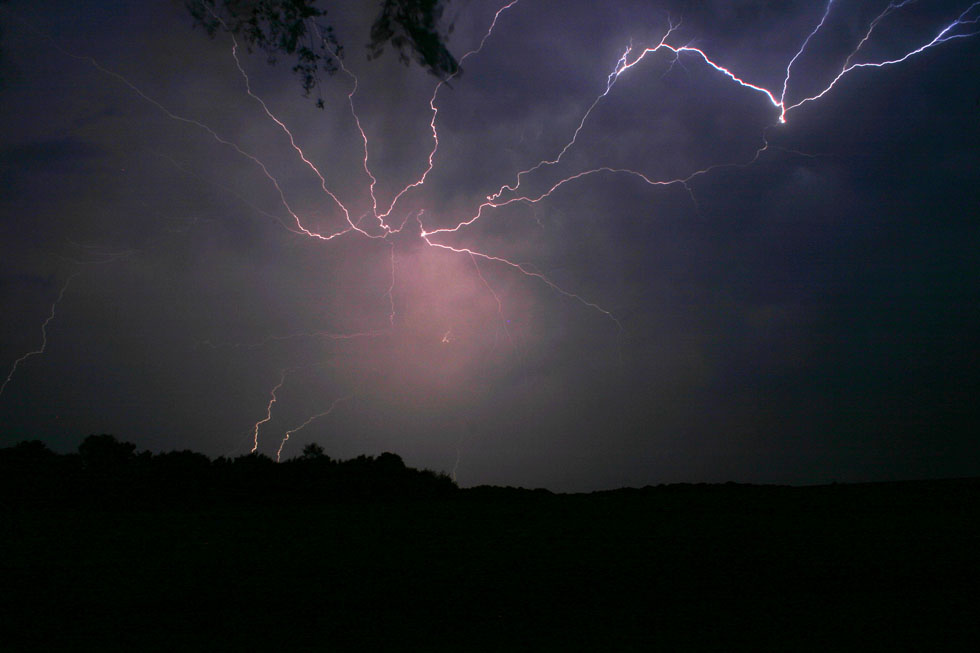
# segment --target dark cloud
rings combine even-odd
[[[226,36],[205,39],[176,4],[11,3],[3,16],[4,68],[16,72],[0,95],[0,231],[1,369],[38,343],[40,325],[65,279],[78,271],[48,331],[49,349],[23,366],[0,398],[0,438],[5,445],[30,436],[70,449],[87,433],[110,431],[149,449],[194,448],[212,455],[247,452],[273,388],[287,370],[271,420],[260,430],[260,449],[274,452],[283,433],[347,394],[355,396],[292,437],[286,455],[316,440],[334,457],[395,450],[411,465],[456,471],[459,481],[580,489],[685,480],[805,482],[976,474],[977,262],[979,39],[959,39],[887,69],[854,71],[824,98],[794,110],[784,126],[766,96],[733,84],[693,55],[652,55],[620,78],[561,162],[522,178],[522,190],[542,193],[563,177],[600,166],[629,168],[655,179],[679,179],[710,166],[722,165],[683,184],[651,187],[635,177],[601,171],[565,185],[541,203],[514,203],[437,242],[508,258],[582,298],[568,297],[504,264],[429,247],[418,237],[417,210],[428,230],[472,217],[486,196],[565,144],[627,46],[655,45],[673,20],[672,45],[695,45],[754,82],[779,91],[787,64],[824,9],[808,2],[573,3],[523,0],[501,16],[495,34],[439,97],[440,148],[425,186],[407,193],[390,217],[406,231],[383,242],[348,234],[326,244],[290,233],[295,224],[261,168],[196,125],[174,120],[120,81],[55,48],[98,59],[174,114],[202,123],[263,162],[305,223],[326,231],[342,229],[345,219],[278,127],[246,93]],[[360,82],[354,104],[370,142],[370,160],[382,209],[427,166],[432,76],[389,55],[369,63],[356,45],[367,34],[372,12],[354,2],[329,14]],[[287,68],[243,55],[253,89],[284,122],[357,221],[372,210],[360,138],[346,102],[352,81],[340,72],[324,81],[324,110],[305,98]],[[788,99],[818,89],[887,2],[837,3],[826,28],[795,66]],[[966,7],[962,3],[921,1],[891,17],[868,54],[887,57],[927,38]],[[453,53],[458,57],[478,44],[497,5],[454,3]]]

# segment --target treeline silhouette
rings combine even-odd
[[[25,441],[0,451],[0,501],[18,505],[45,503],[141,507],[192,504],[211,501],[243,503],[312,503],[344,501],[427,499],[451,496],[458,488],[446,474],[407,467],[399,455],[385,452],[376,457],[362,455],[349,460],[333,460],[316,444],[307,445],[300,456],[278,463],[262,453],[212,459],[203,454],[189,450],[154,453],[147,451],[136,452],[136,445],[107,434],[87,436],[78,447],[77,453],[57,454],[39,440]]]
[[[15,638],[27,639],[26,650],[436,650],[699,651],[973,650],[962,643],[980,641],[980,555],[980,478],[796,487],[734,484],[681,484],[574,494],[503,487],[458,488],[444,475],[407,468],[394,453],[335,462],[315,446],[281,465],[262,455],[212,459],[191,451],[150,454],[108,435],[87,437],[76,453],[58,455],[36,441],[0,450],[0,614],[10,627],[0,630],[0,651],[18,650]]]

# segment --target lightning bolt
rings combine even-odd
[[[502,302],[497,294],[487,281],[482,273],[475,255],[471,254],[470,258],[480,280],[490,293],[496,303],[498,316],[505,332],[513,348],[514,342],[507,324],[507,320],[504,318]]]
[[[42,354],[46,351],[47,343],[47,328],[54,319],[56,315],[56,310],[58,305],[62,300],[69,286],[78,273],[73,273],[66,280],[62,286],[55,300],[51,305],[48,317],[43,322],[40,328],[41,334],[41,346],[34,350],[25,353],[14,362],[8,374],[0,387],[0,397],[8,385],[11,381],[18,367],[28,359]]]
[[[459,60],[457,70],[450,75],[444,80],[440,80],[436,85],[429,101],[429,105],[432,116],[429,124],[432,135],[433,146],[428,155],[428,165],[420,177],[414,182],[410,183],[395,195],[388,209],[379,218],[386,218],[394,208],[396,204],[403,195],[413,189],[423,185],[429,173],[433,170],[435,157],[439,146],[438,132],[436,124],[439,109],[436,104],[437,97],[441,89],[449,84],[462,70],[462,64],[469,58],[481,52],[485,44],[492,34],[502,13],[519,3],[519,0],[513,0],[497,10],[489,27],[477,47],[465,53]]]
[[[326,179],[316,165],[311,162],[302,149],[298,146],[292,133],[282,121],[272,113],[265,101],[254,93],[251,88],[250,80],[239,59],[237,52],[239,46],[236,38],[232,35],[233,42],[232,53],[236,66],[244,80],[247,94],[259,103],[267,116],[286,134],[292,147],[302,161],[319,179],[322,190],[337,206],[342,212],[349,227],[325,239],[331,239],[352,230],[357,231],[363,235],[370,236],[352,220],[349,210],[333,191],[327,187]],[[306,236],[319,237],[299,223],[299,218],[290,210],[290,214],[297,220],[297,226]]]
[[[849,72],[862,67],[879,67],[899,63],[935,45],[977,33],[956,31],[963,26],[976,24],[979,19],[970,15],[980,3],[972,4],[930,41],[898,58],[879,62],[850,63],[852,59],[870,38],[875,29],[889,14],[913,1],[892,2],[874,18],[860,41],[849,56],[840,72],[823,91],[789,105],[787,99],[794,65],[806,51],[814,37],[824,28],[835,5],[835,0],[829,0],[825,5],[819,19],[787,63],[780,90],[776,92],[754,83],[717,62],[702,49],[689,45],[673,45],[669,41],[678,26],[669,21],[664,35],[655,45],[637,50],[632,43],[623,51],[606,79],[604,87],[581,116],[570,137],[554,157],[543,159],[517,173],[515,182],[502,185],[477,207],[476,213],[452,226],[427,230],[421,220],[421,212],[416,216],[422,240],[429,246],[476,258],[502,264],[540,281],[555,291],[611,318],[621,331],[621,325],[611,312],[600,305],[560,286],[543,274],[507,258],[466,247],[456,247],[433,239],[441,234],[454,233],[480,220],[485,212],[517,202],[533,204],[540,202],[568,183],[597,174],[629,175],[651,186],[682,185],[696,202],[688,182],[719,168],[752,164],[768,147],[767,139],[747,163],[718,163],[696,170],[685,176],[671,179],[653,179],[637,170],[604,166],[578,172],[561,179],[545,191],[535,196],[517,194],[525,177],[545,167],[557,166],[574,146],[596,107],[609,96],[620,77],[655,53],[664,52],[672,56],[672,65],[683,55],[693,56],[734,84],[763,95],[777,112],[776,121],[782,125],[790,111],[824,96]],[[369,234],[352,222],[345,208],[345,214],[352,228],[369,237],[385,237],[404,228],[394,229],[385,221],[400,199],[412,189],[423,185],[434,167],[439,145],[437,122],[439,110],[437,100],[440,92],[458,73],[437,82],[429,101],[433,145],[427,157],[428,164],[420,177],[400,190],[385,211],[379,211],[375,189],[379,179],[371,172],[369,141],[356,110],[354,99],[357,89],[357,78],[338,57],[341,69],[354,82],[347,96],[348,104],[363,145],[362,166],[368,178],[373,214],[384,232],[380,236]],[[236,53],[237,41],[233,53],[240,72],[246,79],[247,93],[259,101],[266,113],[289,137],[291,144],[301,158],[320,177],[323,188],[340,205],[334,194],[327,190],[323,176],[308,159],[287,128],[252,91]],[[460,64],[481,51],[492,34],[502,13],[518,4],[516,0],[499,7],[479,44],[461,57]],[[394,324],[393,300],[390,323]]]
[[[561,288],[543,275],[505,258],[433,241],[440,234],[454,233],[479,221],[487,210],[500,208],[516,202],[535,204],[549,197],[562,186],[582,178],[601,173],[632,176],[651,186],[681,185],[690,192],[689,182],[716,169],[753,164],[768,147],[768,141],[763,133],[763,143],[748,163],[720,163],[696,170],[684,177],[660,180],[655,180],[636,170],[604,166],[578,172],[561,179],[538,196],[517,195],[524,177],[544,167],[556,166],[574,145],[597,105],[610,94],[619,78],[654,53],[667,52],[677,61],[682,54],[692,55],[733,83],[764,96],[777,111],[777,124],[784,124],[788,113],[804,104],[818,100],[831,91],[844,76],[858,68],[881,67],[900,63],[932,47],[952,40],[976,35],[978,31],[959,31],[961,27],[978,25],[980,18],[972,15],[980,3],[975,1],[953,21],[941,29],[933,39],[899,57],[878,62],[851,63],[852,59],[868,40],[879,23],[891,13],[913,1],[892,2],[874,18],[864,36],[849,56],[841,70],[826,88],[816,94],[788,105],[786,98],[794,63],[803,55],[811,41],[825,25],[836,0],[828,0],[820,19],[788,62],[779,94],[749,81],[713,60],[704,50],[689,45],[679,46],[667,42],[678,26],[670,22],[664,35],[656,45],[642,49],[635,55],[632,43],[625,49],[607,78],[605,86],[581,117],[570,138],[554,157],[543,159],[517,173],[515,183],[502,185],[478,206],[475,214],[459,221],[453,226],[427,230],[419,220],[420,236],[428,245],[501,263],[544,282],[557,292],[615,319],[609,311],[592,302]],[[506,192],[514,195],[501,200]]]
[[[816,26],[807,36],[798,50],[790,60],[786,68],[783,82],[782,89],[778,103],[773,102],[782,110],[779,117],[779,122],[785,122],[785,99],[793,65],[797,60],[801,56],[812,39],[820,30],[824,26],[835,0],[828,0],[826,7],[820,20]]]
[[[831,93],[841,80],[856,71],[900,64],[934,47],[980,34],[980,2],[973,2],[929,39],[891,58],[859,61],[861,53],[888,18],[916,0],[893,0],[872,19],[827,86],[812,95],[790,98],[797,85],[793,67],[806,56],[841,2],[830,0],[819,6],[819,16],[788,60],[781,81],[772,89],[750,81],[750,76],[723,65],[701,48],[676,42],[677,26],[669,18],[661,40],[647,47],[635,47],[631,41],[623,50],[559,149],[505,178],[510,180],[498,187],[476,203],[475,212],[438,222],[444,226],[425,227],[422,210],[414,213],[419,238],[425,245],[470,259],[479,278],[494,298],[503,328],[514,345],[503,312],[502,301],[483,275],[480,260],[517,272],[547,286],[550,290],[609,318],[622,333],[620,321],[603,305],[559,285],[531,265],[473,248],[450,244],[443,240],[477,223],[497,209],[517,203],[535,206],[583,178],[623,175],[652,188],[682,186],[696,203],[690,183],[718,169],[754,165],[769,148],[768,131],[787,123],[790,113]],[[761,144],[744,160],[715,162],[670,179],[658,179],[638,170],[610,165],[600,165],[568,174],[538,193],[525,192],[524,183],[538,172],[562,165],[597,109],[614,92],[618,80],[630,71],[658,58],[669,60],[669,69],[688,60],[715,72],[720,82],[734,85],[763,99],[774,117],[761,134]],[[284,134],[299,161],[316,177],[327,203],[344,218],[337,230],[320,232],[292,208],[278,179],[264,162],[205,123],[178,114],[96,59],[74,54],[54,43],[54,47],[65,55],[90,63],[95,69],[128,87],[133,93],[175,121],[196,128],[254,165],[271,185],[290,220],[280,224],[299,237],[327,242],[349,234],[381,241],[389,247],[390,283],[381,298],[388,302],[388,328],[351,333],[313,331],[271,336],[255,343],[201,343],[210,347],[258,348],[279,341],[304,338],[348,339],[374,337],[388,333],[395,327],[396,243],[388,237],[402,232],[413,216],[409,213],[397,228],[388,221],[403,197],[424,185],[435,167],[440,145],[438,125],[440,92],[456,78],[464,62],[478,55],[490,40],[504,13],[518,5],[517,0],[499,6],[478,44],[459,59],[460,69],[436,83],[428,100],[432,143],[419,176],[396,192],[385,209],[377,200],[379,180],[371,168],[370,143],[357,109],[358,78],[334,52],[340,70],[352,83],[346,97],[351,119],[361,139],[362,160],[371,210],[356,219],[285,123],[255,91],[239,55],[239,43],[232,33],[231,54],[248,96],[260,106],[265,116]],[[43,354],[47,344],[47,329],[75,273],[66,280],[41,327],[42,346],[17,358],[0,389],[1,396],[20,364],[32,356]],[[252,431],[253,453],[258,450],[260,429],[272,419],[272,409],[292,367],[281,370],[278,383],[271,389],[264,417],[255,423]],[[277,450],[277,461],[289,437],[330,412],[352,394],[335,400],[325,411],[314,414],[297,427],[287,430]],[[452,338],[451,328],[442,338],[447,344]],[[366,220],[377,222],[377,226],[362,226]],[[453,477],[459,462],[459,447]]]
[[[55,49],[68,57],[88,63],[102,74],[113,78],[127,87],[140,98],[158,109],[174,121],[192,125],[206,132],[217,142],[232,149],[257,166],[274,187],[284,208],[294,221],[297,232],[311,238],[328,241],[357,229],[344,208],[348,226],[336,232],[325,234],[313,231],[305,226],[302,219],[293,211],[288,202],[278,180],[258,157],[244,150],[235,143],[223,138],[215,129],[200,121],[182,116],[172,111],[159,101],[148,95],[127,78],[115,71],[104,67],[96,58],[76,54],[63,48],[49,36],[27,24],[30,29],[52,44]]]
[[[980,21],[980,15],[970,17],[980,6],[980,2],[974,2],[953,21],[941,29],[936,36],[924,44],[898,57],[874,62],[850,63],[851,59],[856,55],[857,51],[867,38],[863,39],[858,48],[853,51],[840,71],[826,87],[815,95],[803,98],[794,104],[784,108],[784,114],[807,103],[819,100],[832,90],[840,80],[855,70],[866,68],[881,68],[902,63],[919,54],[938,45],[957,39],[972,37],[980,33],[977,29],[965,32],[957,31],[963,26],[977,26]],[[891,5],[875,20],[879,20],[895,9],[909,3],[905,2]],[[869,30],[868,36],[877,24],[875,22]]]
[[[341,403],[350,399],[355,395],[350,394],[335,400],[327,409],[310,417],[298,426],[286,431],[277,451],[276,457],[276,461],[280,462],[283,448],[290,438],[291,435],[296,433],[303,429],[311,423],[319,418],[324,417],[332,413],[335,408]]]
[[[255,423],[254,428],[253,446],[250,453],[255,453],[258,448],[259,431],[262,425],[270,421],[272,416],[272,410],[273,406],[277,401],[277,392],[285,382],[286,377],[288,370],[285,369],[281,371],[278,383],[274,386],[270,392],[270,398],[267,404],[266,416]]]
[[[871,22],[868,29],[865,34],[845,61],[844,68],[849,66],[853,58],[870,38],[878,23],[895,10],[904,6],[915,2],[917,0],[904,0],[898,3],[892,2],[877,16]]]
[[[394,294],[394,290],[396,282],[395,272],[396,268],[395,247],[393,243],[390,243],[390,266],[391,274],[389,287],[383,296],[388,298],[390,311],[389,314],[389,322],[391,327],[394,328],[396,309],[395,311]]]

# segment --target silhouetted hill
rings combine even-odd
[[[57,456],[35,442],[0,451],[4,498],[0,510],[0,612],[5,618],[2,649],[243,650],[680,650],[972,650],[978,638],[980,574],[980,478],[806,487],[683,484],[568,495],[516,488],[480,487],[460,491],[444,477],[406,468],[394,454],[337,462],[316,451],[279,466],[263,456],[211,460],[192,452],[141,455],[122,443],[100,438],[77,454]]]

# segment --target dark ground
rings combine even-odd
[[[439,498],[321,503],[212,501],[205,505],[98,508],[90,504],[66,508],[6,505],[0,514],[3,650],[15,650],[14,641],[41,649],[143,649],[492,650],[974,650],[980,628],[980,479],[796,488],[734,485],[676,485],[577,496],[481,487]]]

